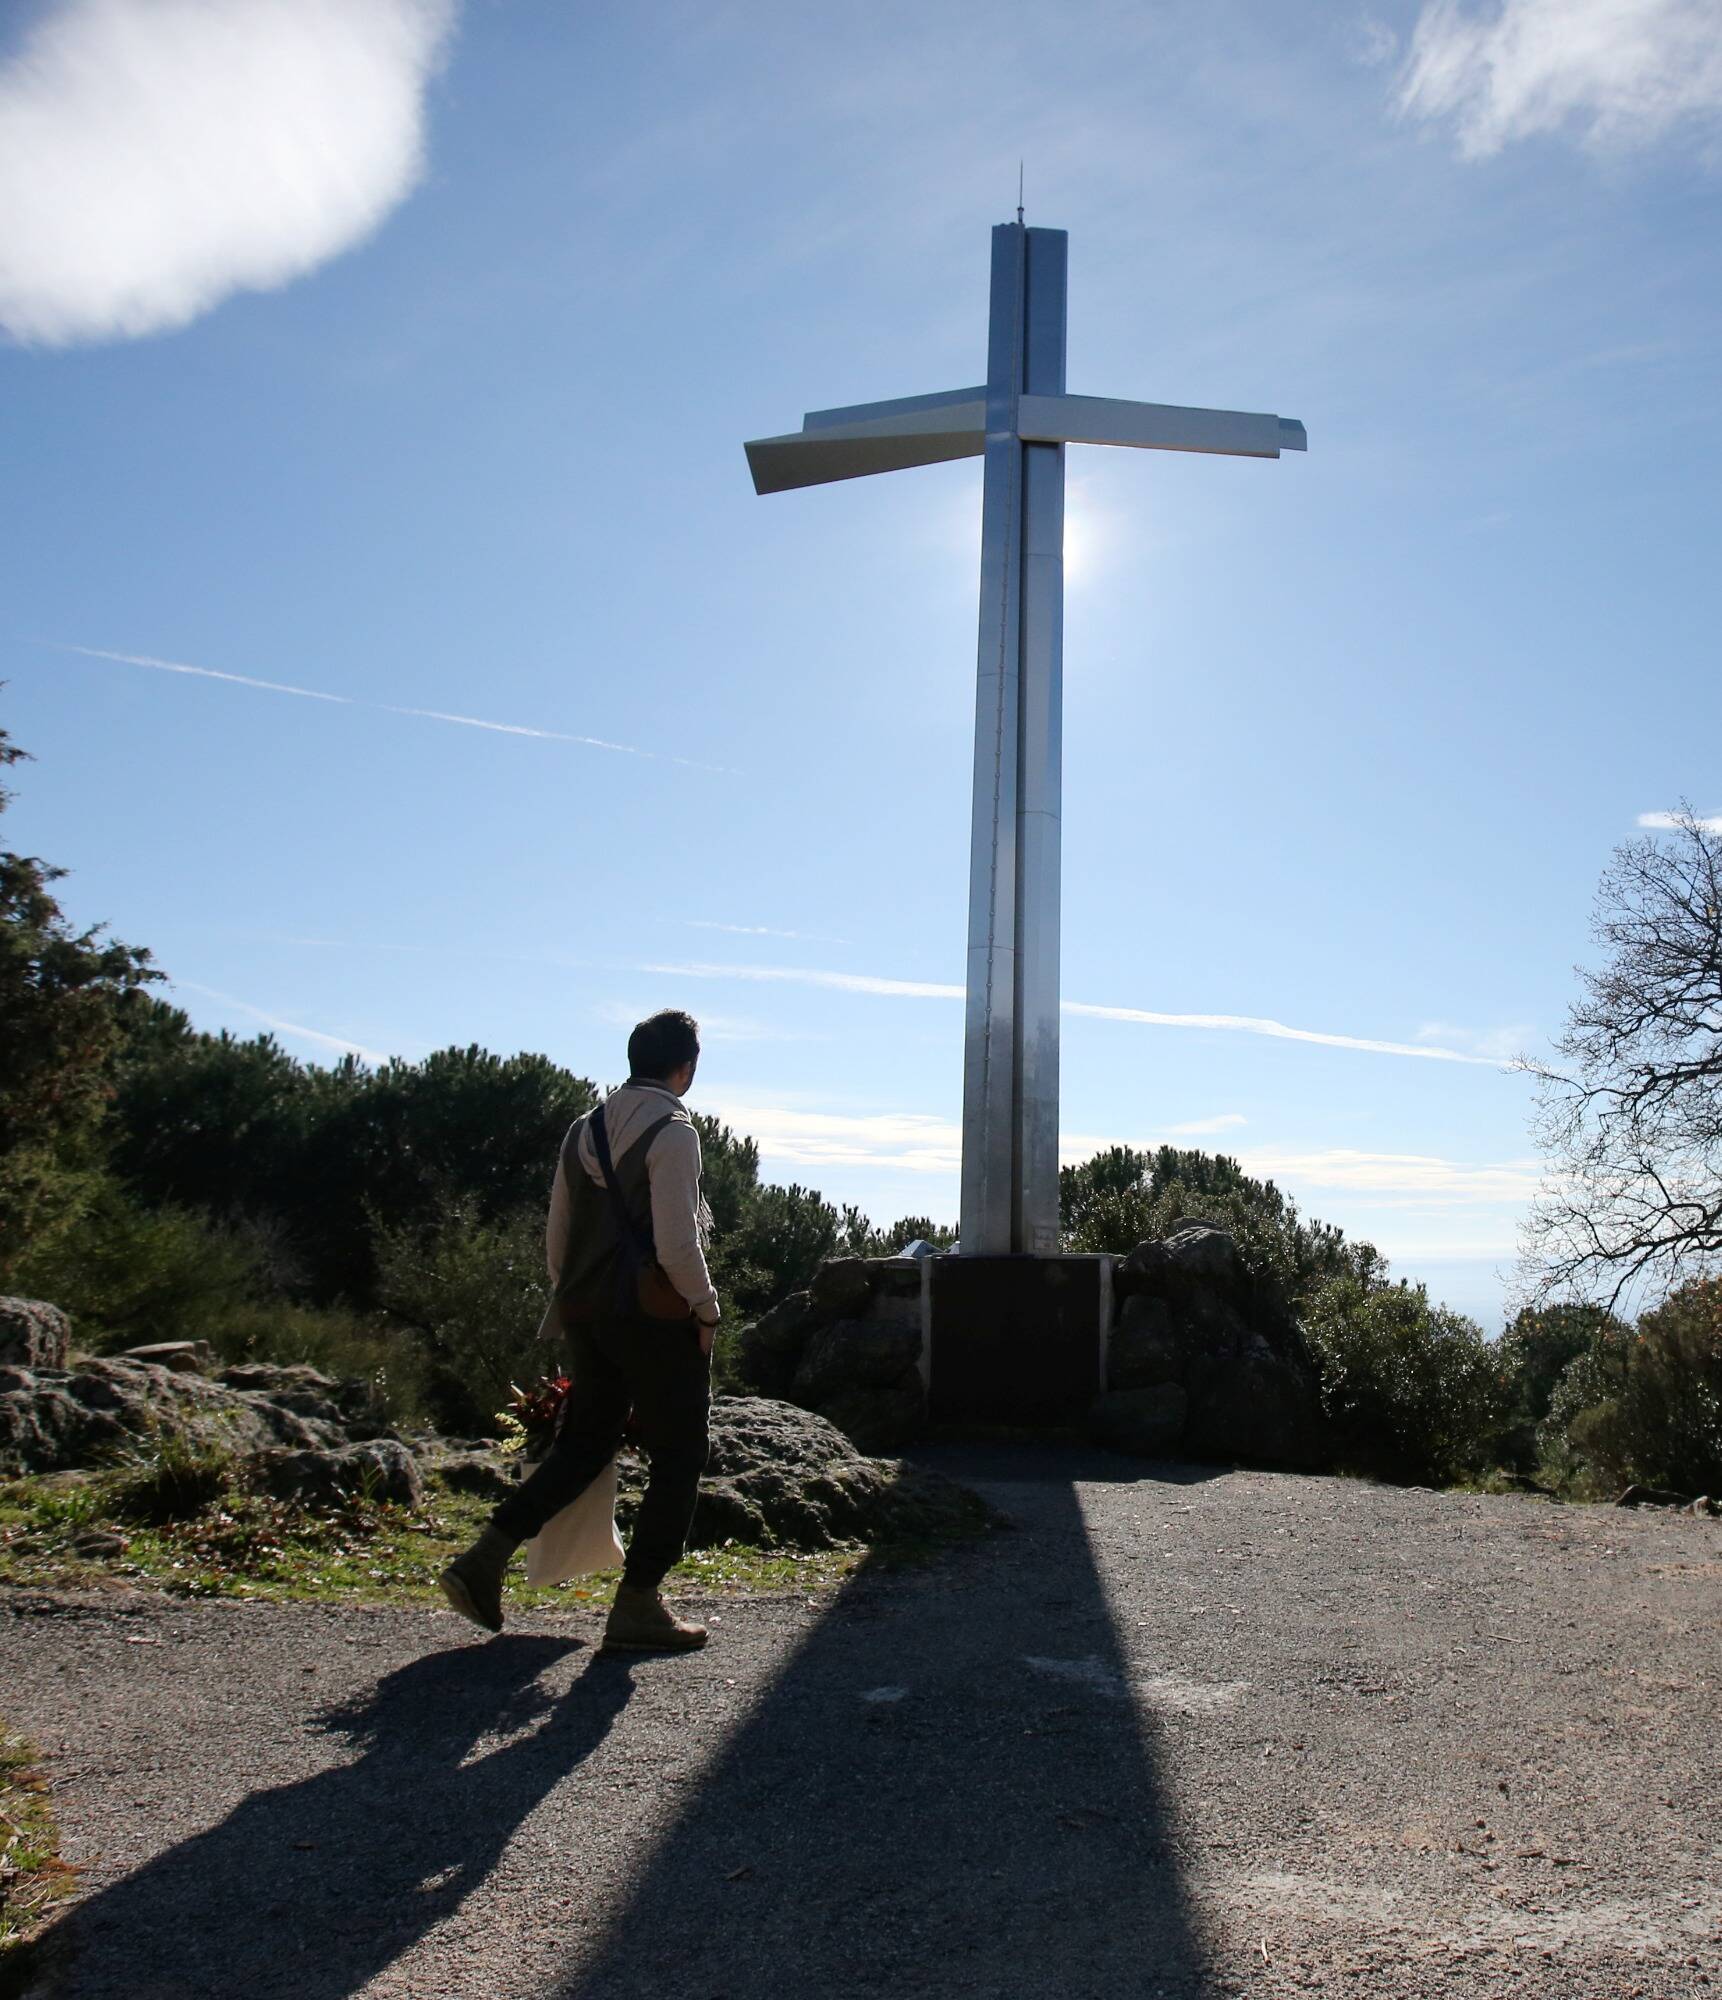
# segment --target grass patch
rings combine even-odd
[[[231,1487],[236,1466],[231,1450],[217,1443],[165,1431],[147,1460],[118,1474],[105,1488],[95,1490],[98,1504],[104,1501],[115,1516],[145,1525],[158,1526],[197,1519],[216,1508]]]
[[[0,1584],[48,1591],[126,1586],[159,1590],[183,1598],[443,1604],[435,1578],[487,1523],[493,1502],[432,1485],[422,1510],[355,1499],[336,1513],[312,1513],[294,1504],[223,1489],[190,1514],[157,1519],[138,1506],[137,1481],[150,1476],[146,1467],[78,1478],[22,1479],[0,1484]],[[713,1591],[799,1591],[834,1585],[852,1573],[870,1553],[859,1547],[802,1554],[730,1544],[691,1552],[672,1574],[671,1588]],[[517,1561],[507,1597],[515,1607],[608,1603],[617,1578],[607,1573],[544,1589],[527,1589]],[[905,1549],[895,1557],[910,1560],[923,1551]]]
[[[37,1768],[34,1750],[25,1740],[0,1727],[0,1992],[9,1985],[8,1974],[53,1903],[70,1891],[74,1872],[59,1858],[57,1833],[50,1806],[46,1781]]]

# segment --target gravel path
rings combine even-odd
[[[0,1598],[0,1710],[48,1751],[69,1858],[84,1866],[86,1892],[62,1923],[64,1995],[201,1997],[786,2000],[819,1994],[1055,1996],[1497,1995],[1722,1999],[1722,1524],[1287,1476],[1141,1467],[1096,1453],[945,1448],[924,1458],[985,1491],[1015,1526],[918,1572],[861,1576],[833,1597],[728,1601],[704,1655],[627,1663],[596,1656],[593,1614],[534,1614],[487,1644],[445,1612]]]

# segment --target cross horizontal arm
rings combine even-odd
[[[923,395],[809,412],[804,415],[803,431],[919,417],[926,413],[941,411],[949,412],[973,404],[985,404],[987,389],[985,383],[975,386]]]
[[[802,432],[748,442],[745,448],[757,493],[764,494],[982,454],[985,442],[986,407],[984,386],[807,414]]]
[[[1283,450],[1307,450],[1307,439],[1303,424],[1273,415],[1188,408],[1078,395],[1024,395],[1020,399],[1018,433],[1027,441],[1100,444],[1205,453],[1277,458]]]
[[[985,386],[807,413],[801,432],[748,442],[745,448],[757,493],[765,494],[982,454],[985,444],[987,406]],[[1086,396],[1024,394],[1019,399],[1018,435],[1027,442],[1096,444],[1277,459],[1282,451],[1308,449],[1302,422],[1265,414],[1209,410]]]

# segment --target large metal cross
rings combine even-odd
[[[985,454],[968,946],[960,1245],[967,1254],[1054,1253],[1059,1248],[1058,1127],[1064,445],[1086,443],[1271,458],[1308,447],[1303,424],[1274,416],[1150,404],[1065,394],[1067,234],[1020,221],[993,230],[987,381],[970,388],[807,414],[801,432],[747,443],[749,466],[759,494]]]

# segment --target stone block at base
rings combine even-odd
[[[1096,1256],[958,1256],[933,1259],[930,1275],[930,1414],[935,1423],[994,1424],[1043,1428],[1082,1424],[1102,1387],[1103,1323],[1110,1303],[1108,1259]]]

